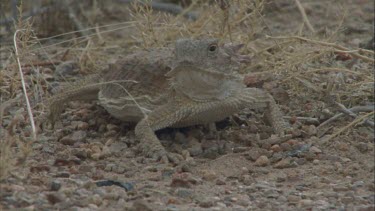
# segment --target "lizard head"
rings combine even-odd
[[[175,57],[176,55],[175,64],[177,66],[193,66],[198,67],[202,69],[209,70],[214,72],[230,74],[241,65],[239,64],[241,63],[250,61],[248,57],[241,55],[237,52],[244,46],[241,44],[237,45],[229,44],[219,44],[219,41],[216,39],[180,39],[176,41],[175,50]]]
[[[234,70],[239,67],[240,63],[248,61],[246,57],[238,54],[238,51],[243,45],[234,45],[228,44],[220,45],[217,39],[204,39],[200,40],[186,39],[181,39],[176,42],[174,63],[172,66],[172,70],[165,75],[170,78],[171,84],[175,91],[184,95],[193,100],[199,101],[222,100],[233,95],[244,87],[238,75]]]

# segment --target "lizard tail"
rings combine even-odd
[[[62,91],[49,98],[47,102],[48,108],[48,112],[47,116],[53,127],[56,120],[58,120],[59,116],[63,110],[65,104],[71,101],[80,100],[84,100],[89,101],[97,99],[98,93],[100,90],[101,85],[100,82],[101,78],[100,74],[95,74],[81,81],[75,82],[63,87]]]

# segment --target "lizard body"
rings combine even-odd
[[[165,127],[180,127],[215,122],[223,119],[245,108],[267,108],[266,115],[277,133],[283,133],[289,126],[283,119],[280,111],[272,96],[260,89],[254,88],[248,88],[243,84],[240,76],[235,73],[234,69],[238,68],[240,63],[246,61],[247,57],[238,54],[237,51],[243,46],[239,45],[220,45],[216,39],[204,39],[200,40],[188,39],[181,39],[176,41],[175,48],[160,48],[147,51],[139,51],[110,66],[106,71],[93,78],[92,83],[78,87],[73,87],[53,97],[50,102],[50,116],[52,120],[56,119],[61,109],[62,104],[71,100],[86,99],[98,99],[100,104],[113,116],[124,121],[137,122],[135,133],[140,142],[144,154],[155,159],[168,159],[174,162],[178,162],[179,156],[166,152],[154,132]],[[138,81],[133,83],[120,80],[127,80]]]

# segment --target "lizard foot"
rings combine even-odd
[[[161,161],[164,163],[172,163],[177,164],[183,160],[183,158],[180,154],[167,152],[164,148],[164,147],[160,145],[151,147],[149,146],[141,145],[141,149],[144,155],[155,160],[156,161]]]

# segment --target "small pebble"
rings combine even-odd
[[[304,208],[311,207],[315,204],[314,203],[312,200],[308,199],[303,199],[298,202],[298,207],[300,208]]]
[[[322,151],[318,148],[315,146],[311,146],[313,147],[310,147],[309,151],[314,153],[317,154],[322,153]]]
[[[199,205],[200,207],[205,208],[209,208],[213,206],[214,206],[214,202],[211,200],[205,200],[199,203]]]
[[[202,174],[202,178],[207,181],[212,181],[216,179],[217,178],[217,174],[213,171],[209,170],[203,170]]]
[[[152,211],[151,205],[144,200],[140,199],[136,200],[133,204],[133,205],[131,209],[135,211]]]
[[[267,156],[261,155],[263,156],[261,156],[255,161],[255,165],[258,166],[267,166],[269,164],[269,160]]]
[[[51,191],[58,191],[61,187],[61,183],[59,181],[55,180],[51,182],[51,189],[50,187]]]
[[[301,197],[299,196],[293,195],[289,195],[287,198],[288,203],[291,204],[297,204],[301,199]]]
[[[289,168],[296,167],[297,165],[297,163],[292,158],[288,157],[288,158],[283,159],[274,165],[275,168],[283,169],[284,168]]]
[[[321,162],[317,159],[314,159],[313,162],[314,165],[317,165]]]
[[[281,149],[280,145],[276,144],[272,146],[271,147],[270,149],[274,152],[281,152],[282,151],[282,147]]]
[[[54,193],[49,193],[46,195],[47,199],[51,204],[55,204],[61,202],[65,200],[65,198],[63,194],[59,192],[52,192]]]
[[[220,178],[216,180],[216,185],[224,185],[227,183],[222,179]]]

